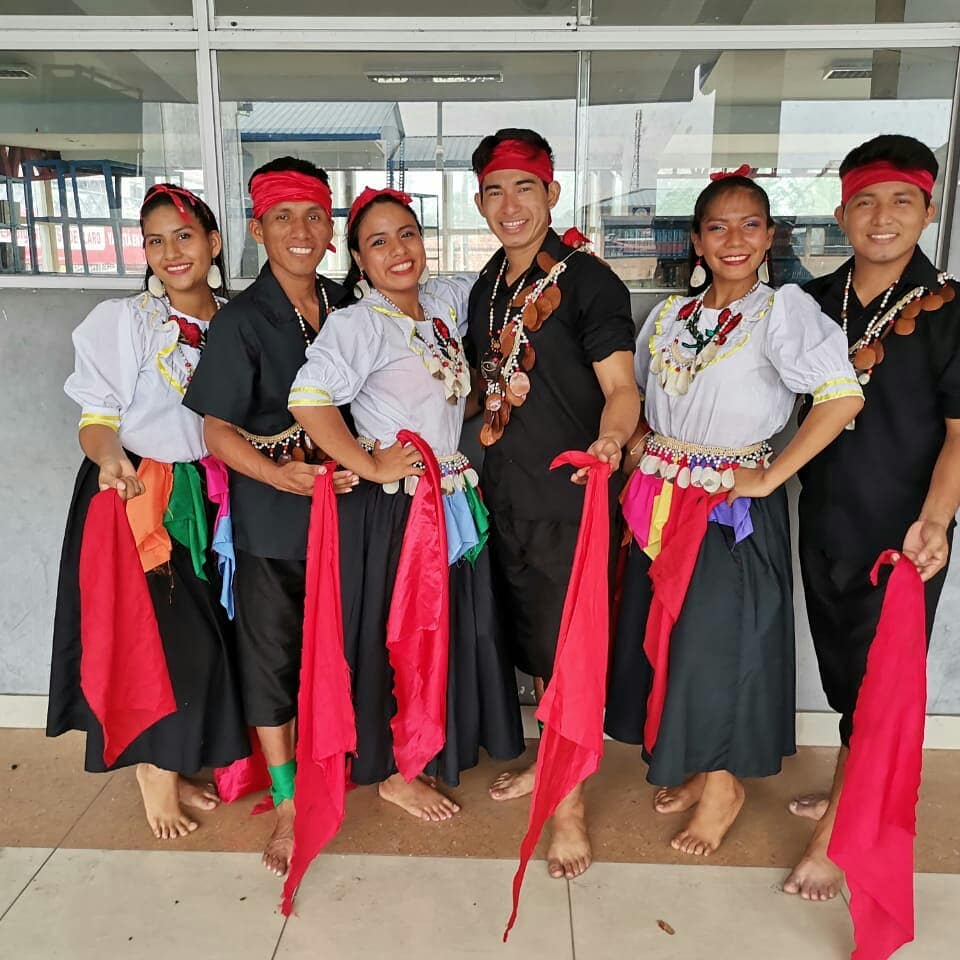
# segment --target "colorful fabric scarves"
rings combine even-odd
[[[446,729],[446,698],[449,644],[449,580],[447,539],[439,465],[429,445],[419,436],[409,431],[399,431],[398,443],[413,445],[420,453],[425,469],[415,492],[407,520],[388,618],[386,643],[394,676],[394,694],[398,710],[391,721],[397,770],[409,782],[421,773],[428,762],[443,749]]]
[[[236,564],[236,559],[232,531],[229,494],[229,479],[226,466],[214,456],[208,455],[200,461],[205,470],[208,499],[218,506],[211,546],[217,557],[217,564],[222,583],[220,600],[230,620],[235,619],[233,586]]]
[[[700,487],[691,486],[684,488],[671,484],[664,484],[672,488],[669,516],[662,529],[660,549],[649,570],[653,591],[644,637],[644,651],[653,670],[652,686],[648,697],[644,733],[644,747],[651,753],[655,746],[666,698],[671,633],[682,609],[707,527],[708,519],[714,508],[726,498],[728,491],[720,491],[712,495]]]
[[[91,501],[84,527],[79,568],[81,619],[81,653],[80,676],[81,690],[104,732],[104,764],[111,766],[136,736],[177,709],[151,597],[123,502],[114,489],[99,492]]]
[[[298,707],[297,769],[295,792],[294,846],[283,890],[281,909],[285,917],[291,914],[295,893],[311,861],[338,831],[344,816],[348,757],[357,747],[349,668],[345,659],[340,582],[339,538],[332,465],[316,477],[308,536],[303,646]]]
[[[828,855],[845,873],[850,890],[856,945],[853,960],[884,960],[914,937],[914,840],[916,833],[916,808],[921,777],[926,698],[926,643],[924,586],[914,564],[889,549],[880,556],[870,576],[876,587],[881,565],[893,564],[854,715],[850,752]]]
[[[553,674],[536,714],[543,725],[527,832],[521,844],[519,864],[513,882],[513,908],[503,936],[505,942],[517,917],[520,893],[525,871],[546,822],[569,792],[598,770],[603,751],[603,715],[609,642],[609,515],[607,501],[610,465],[582,452],[571,451],[558,456],[551,465],[551,470],[567,464],[589,470],[577,543],[562,615]]]

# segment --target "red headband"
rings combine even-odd
[[[196,208],[200,200],[197,196],[187,189],[161,183],[153,186],[149,189],[141,206],[140,213],[142,218],[144,207],[158,195],[162,194],[170,197],[184,223],[190,223],[190,215],[183,202],[185,198],[192,208]]]
[[[710,174],[710,180],[714,182],[732,177],[736,177],[751,178],[753,168],[748,164],[744,163],[735,170],[731,171],[726,170],[714,172]]]
[[[503,140],[495,147],[488,163],[479,173],[478,180],[481,187],[485,178],[492,172],[504,170],[519,170],[533,174],[546,184],[554,181],[554,168],[547,151],[521,140]]]
[[[404,192],[388,188],[376,189],[368,186],[357,196],[350,209],[347,224],[348,233],[359,213],[377,199],[381,197],[389,197],[406,206],[411,205],[412,197]]]
[[[898,167],[887,161],[877,161],[854,169],[841,177],[842,200],[841,205],[845,206],[856,194],[872,185],[883,182],[904,182],[916,186],[928,196],[932,195],[935,179],[929,171],[924,169],[906,169]]]
[[[332,196],[330,188],[318,178],[294,171],[278,171],[259,174],[253,178],[250,187],[250,193],[253,204],[253,217],[259,219],[273,207],[284,202],[311,202],[321,207],[332,222]],[[335,253],[335,247],[331,242],[327,248]]]

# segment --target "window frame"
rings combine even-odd
[[[583,215],[591,53],[604,51],[689,50],[707,49],[752,50],[953,48],[960,64],[960,21],[900,24],[834,24],[823,26],[738,26],[602,27],[589,24],[590,0],[580,0],[579,16],[496,18],[479,17],[468,22],[453,18],[360,18],[226,17],[214,14],[214,0],[193,0],[193,17],[80,17],[0,16],[4,48],[27,50],[189,50],[195,52],[204,186],[208,202],[224,223],[224,164],[217,63],[218,51],[380,51],[431,52],[484,49],[494,43],[498,51],[574,52],[578,54],[577,101],[575,116],[576,155],[574,208],[580,221]],[[960,224],[957,194],[960,190],[960,69],[956,70],[944,175],[945,190],[936,250],[939,263],[945,262],[953,244],[953,227]],[[138,277],[28,274],[0,274],[0,288],[135,289],[142,283]],[[238,290],[251,281],[230,277],[231,285]],[[662,292],[644,288],[643,294]]]

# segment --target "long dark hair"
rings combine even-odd
[[[731,175],[711,182],[697,197],[690,232],[700,235],[703,222],[712,203],[721,196],[735,190],[745,190],[752,193],[761,204],[765,214],[768,228],[775,226],[771,213],[769,197],[765,190],[751,178],[739,175]],[[712,271],[704,259],[701,263],[707,277],[704,285],[695,288],[688,285],[687,295],[691,296],[701,291],[713,281]],[[699,259],[691,238],[688,255],[690,273]],[[770,284],[775,285],[772,270],[768,262],[770,273]]]
[[[200,198],[191,192],[174,184],[154,184],[148,190],[140,210],[140,229],[143,237],[145,219],[152,211],[162,206],[169,206],[178,209],[175,201],[166,190],[175,190],[186,208],[190,209],[201,227],[208,234],[214,231],[220,232],[216,218],[210,207]],[[223,245],[221,242],[221,250],[212,261],[220,270],[222,281],[220,286],[212,291],[216,295],[227,299],[226,276],[226,268],[223,256]],[[144,290],[153,272],[148,263],[144,278]]]
[[[348,228],[346,237],[348,249],[351,253],[359,253],[359,228],[370,209],[376,205],[387,203],[392,203],[408,212],[412,215],[421,237],[423,236],[423,229],[419,219],[414,209],[389,195],[385,194],[376,198],[360,210]],[[355,258],[351,257],[350,267],[343,282],[349,297],[356,299],[353,290],[363,276]]]

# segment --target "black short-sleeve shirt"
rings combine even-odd
[[[549,464],[556,455],[570,449],[585,450],[597,439],[605,399],[592,366],[618,351],[633,351],[636,343],[628,289],[607,265],[585,252],[574,252],[551,229],[540,248],[558,261],[566,260],[566,269],[557,279],[562,301],[537,332],[527,332],[537,360],[530,374],[531,388],[524,405],[514,408],[502,437],[485,451],[482,487],[491,508],[529,519],[578,521],[582,507],[583,489],[570,483],[570,470],[549,471]],[[480,357],[489,349],[491,296],[504,256],[502,249],[487,263],[470,295],[469,324],[473,352]],[[502,281],[493,308],[495,333],[501,329],[511,291]],[[524,284],[543,278],[545,272],[536,264]]]
[[[254,283],[225,305],[209,328],[207,343],[183,402],[198,414],[215,416],[257,435],[274,435],[288,429],[295,421],[288,409],[288,397],[293,380],[305,360],[306,341],[294,309],[267,263]],[[311,498],[285,492],[230,470],[231,512],[235,547],[257,556],[281,559],[304,559]],[[325,318],[323,290],[332,309],[346,296],[343,287],[324,277],[317,277],[322,323]]]
[[[846,430],[801,471],[800,526],[803,536],[834,557],[871,564],[883,549],[901,547],[907,529],[919,516],[945,436],[945,419],[960,418],[960,295],[936,311],[920,313],[915,331],[907,337],[891,333],[884,341],[885,357],[864,389],[865,405],[852,430]],[[816,298],[825,313],[840,323],[844,287],[852,264],[851,260],[834,273],[809,282],[804,288]],[[938,288],[938,271],[918,248],[897,286],[887,306],[917,287]],[[880,309],[882,295],[866,306],[860,304],[851,286],[848,307],[848,339],[854,344]]]

